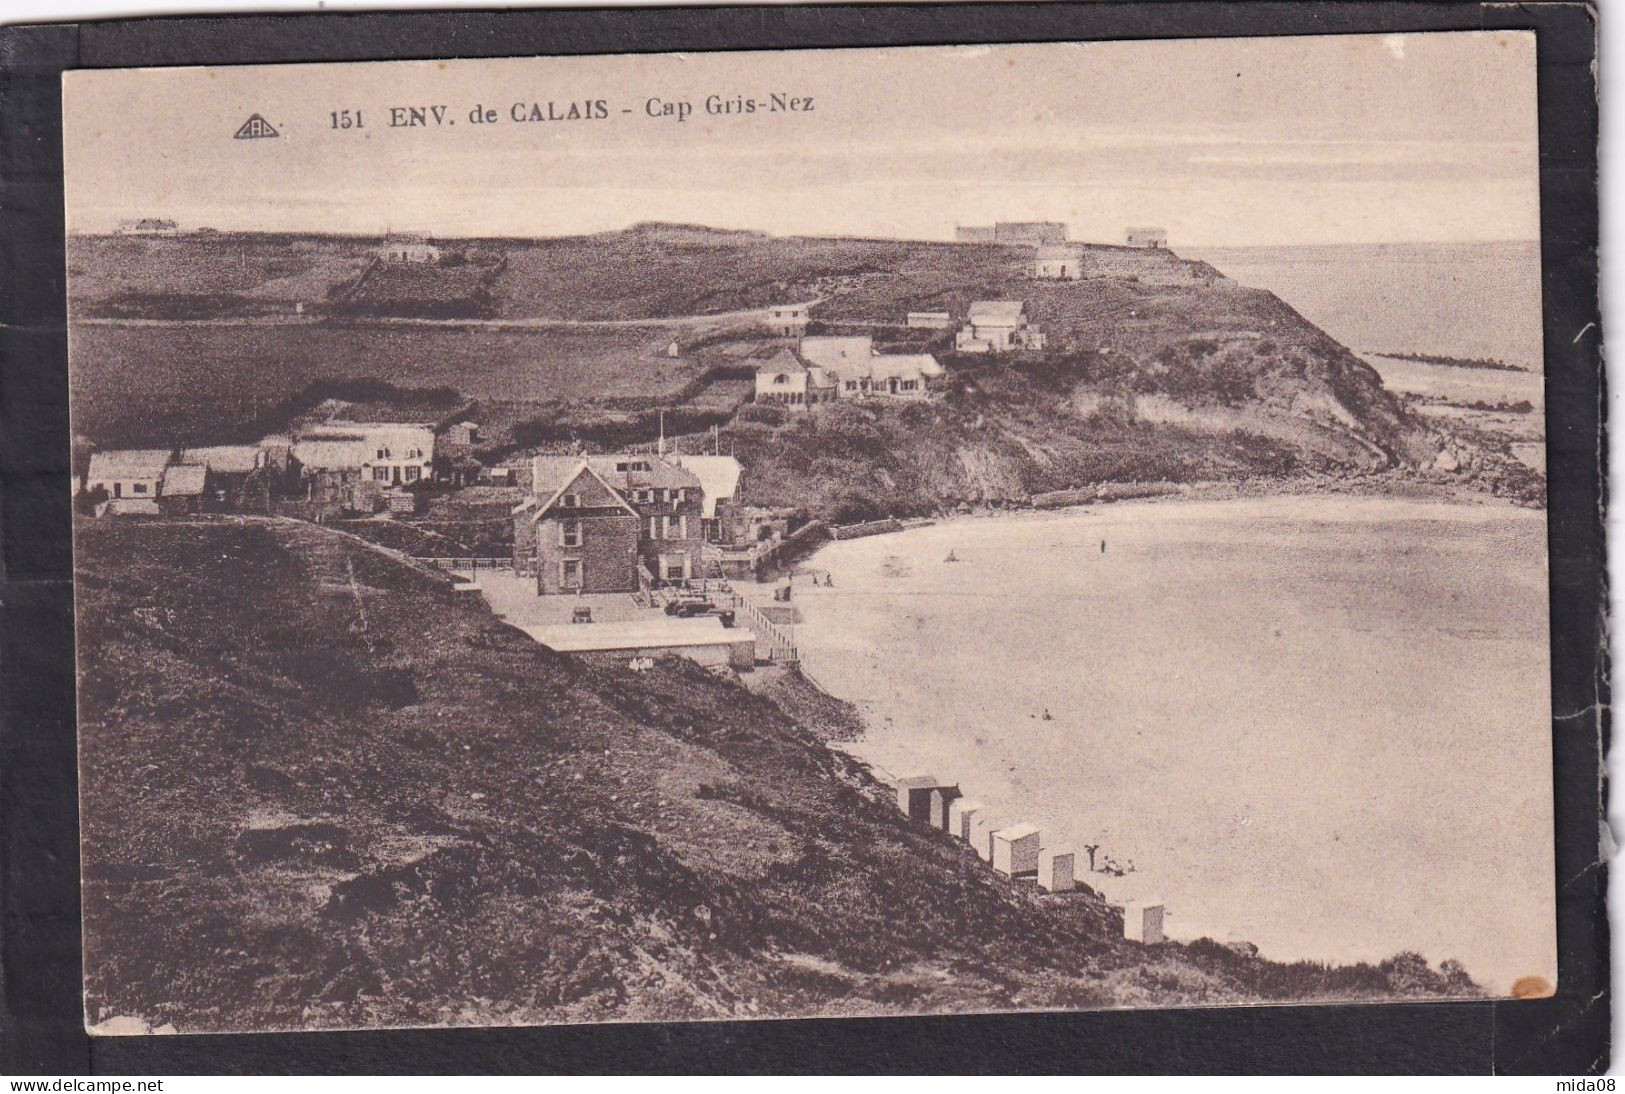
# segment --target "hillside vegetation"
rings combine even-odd
[[[443,578],[349,535],[302,523],[241,518],[179,522],[133,519],[81,523],[76,541],[87,1018],[125,1016],[186,1031],[920,1012],[1477,994],[1459,965],[1431,968],[1416,955],[1351,967],[1272,963],[1211,942],[1141,946],[1121,941],[1118,917],[1090,892],[1050,899],[1000,880],[961,845],[902,818],[862,767],[827,749],[812,728],[842,715],[781,688],[782,704],[675,659],[642,674],[551,654],[452,593]],[[818,712],[802,725],[785,708]]]
[[[1269,293],[1234,284],[1211,266],[1164,251],[1085,246],[1083,282],[1032,280],[1029,249],[994,245],[789,237],[645,224],[625,231],[560,239],[459,241],[452,264],[354,273],[367,240],[198,237],[138,241],[81,236],[70,247],[76,315],[153,303],[167,284],[176,295],[160,313],[196,306],[199,294],[255,293],[332,273],[331,297],[313,321],[220,320],[161,324],[76,323],[73,330],[74,429],[100,444],[138,444],[239,439],[262,424],[264,411],[309,383],[374,375],[406,387],[451,387],[484,406],[488,460],[533,447],[618,445],[653,440],[664,407],[672,431],[728,426],[727,441],[753,460],[749,490],[757,501],[808,505],[836,515],[915,512],[1114,479],[1141,481],[1358,473],[1432,466],[1448,441],[1384,387],[1376,371]],[[775,347],[744,310],[783,300],[810,300],[817,329],[874,331],[880,344],[936,353],[949,369],[942,398],[929,407],[837,408],[789,425],[769,407],[733,416],[748,391],[750,363]],[[973,299],[1019,298],[1049,341],[1043,353],[956,357],[951,333],[903,329],[908,310],[946,310],[961,318]],[[1521,495],[1539,493],[1490,454],[1486,482]],[[1449,465],[1483,470],[1469,453],[1454,452]]]

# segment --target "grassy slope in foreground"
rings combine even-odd
[[[771,701],[677,659],[642,675],[551,655],[450,593],[439,577],[345,535],[298,523],[243,519],[185,523],[131,520],[81,524],[77,537],[87,1001],[91,1021],[124,1014],[186,1030],[702,1018],[1461,995],[1477,990],[1455,967],[1437,972],[1412,955],[1373,966],[1278,965],[1210,943],[1142,947],[1119,940],[1114,915],[1090,893],[1048,900],[1000,881],[963,847],[898,817],[880,786]]]

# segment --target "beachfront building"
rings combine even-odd
[[[701,478],[666,456],[630,453],[583,456],[539,456],[532,459],[530,495],[515,508],[513,555],[516,572],[536,574],[538,593],[635,591],[646,583],[678,583],[702,574],[707,501]],[[708,467],[721,480],[721,469]],[[713,521],[719,509],[712,505]]]
[[[1032,276],[1037,279],[1058,280],[1077,280],[1083,276],[1083,253],[1080,247],[1066,245],[1044,245],[1036,250],[1032,267]]]
[[[1168,234],[1166,229],[1158,227],[1130,227],[1125,230],[1125,241],[1127,246],[1152,249],[1165,249],[1168,245]]]
[[[745,532],[745,514],[742,495],[744,472],[742,464],[734,456],[712,455],[673,455],[668,457],[677,467],[693,475],[699,482],[702,496],[700,514],[702,539],[708,544],[726,544],[742,542]]]

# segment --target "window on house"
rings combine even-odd
[[[580,588],[582,584],[582,561],[578,559],[565,559],[560,562],[560,588]]]
[[[420,467],[411,466],[404,468],[404,479],[407,483],[418,481],[421,471]]]
[[[856,391],[858,388],[858,384],[856,381],[848,380],[845,385],[847,391]]]
[[[653,516],[649,517],[648,537],[651,541],[659,538],[659,518]]]
[[[386,447],[381,447],[377,449],[376,458],[381,460],[390,458],[390,450]]]
[[[132,484],[132,491],[137,494],[145,494],[148,490],[147,483],[137,483]]]
[[[562,495],[561,506],[565,508],[580,508],[580,495],[575,493],[569,493]]]
[[[580,521],[565,521],[560,524],[560,545],[566,547],[578,547],[582,545],[583,537],[582,525]]]
[[[618,473],[622,473],[627,472],[630,468],[630,464],[624,460],[616,463],[616,469]]]
[[[788,383],[788,377],[784,374],[777,374],[773,382],[777,385],[783,385]]]
[[[386,467],[376,467],[373,471],[375,481],[382,482],[386,482],[390,481],[390,468]]]

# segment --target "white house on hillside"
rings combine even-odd
[[[1081,248],[1068,245],[1046,245],[1038,247],[1035,253],[1032,271],[1033,276],[1038,279],[1061,280],[1075,280],[1083,277],[1083,253]]]
[[[430,425],[411,423],[371,423],[331,421],[301,429],[293,447],[293,456],[307,470],[359,471],[362,479],[382,485],[407,485],[431,478],[435,433]]]
[[[789,349],[783,349],[757,367],[755,375],[755,395],[757,401],[777,403],[790,407],[802,407],[832,400],[836,397],[834,382],[828,371],[818,366],[807,364]]]
[[[440,261],[442,253],[439,247],[422,238],[414,237],[393,237],[385,241],[380,247],[378,252],[383,261],[399,263],[431,264]]]
[[[1017,349],[1043,349],[1044,336],[1036,327],[1030,326],[1024,312],[1024,302],[1017,300],[974,301],[968,311],[968,321],[956,335],[955,349],[967,353],[997,353]]]
[[[838,376],[840,398],[891,397],[910,399],[922,399],[928,396],[928,380],[941,376],[944,370],[931,354],[878,354],[870,357],[860,365]]]
[[[91,456],[85,483],[86,492],[103,491],[108,498],[108,512],[158,514],[157,500],[165,470],[172,460],[172,450],[159,450],[111,450],[95,452]]]
[[[798,337],[804,334],[809,321],[808,304],[773,304],[768,307],[766,313],[766,323],[770,330],[777,335],[788,337]]]

